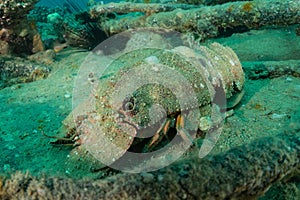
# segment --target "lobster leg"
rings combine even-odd
[[[176,121],[176,126],[177,134],[179,134],[185,142],[189,142],[192,143],[193,141],[193,139],[189,133],[188,134],[184,128],[184,117],[182,115],[178,115]]]
[[[159,143],[163,138],[165,135],[167,138],[167,133],[170,127],[171,121],[170,119],[167,119],[165,123],[163,124],[162,125],[157,131],[151,140],[148,146],[147,147],[147,151],[151,151],[154,147],[158,145]]]

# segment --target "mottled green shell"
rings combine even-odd
[[[133,101],[134,107],[129,113],[132,120],[137,126],[143,127],[151,124],[149,111],[153,105],[160,105],[165,111],[167,116],[171,115],[178,112],[188,110],[196,107],[200,107],[207,105],[211,102],[210,94],[202,74],[203,71],[195,66],[191,61],[178,53],[166,50],[156,49],[143,49],[130,52],[123,55],[114,61],[103,75],[100,82],[100,85],[98,94],[102,96],[102,98],[109,98],[118,91],[114,90],[125,89],[120,86],[116,87],[120,78],[133,69],[137,67],[137,71],[131,79],[138,79],[140,75],[146,71],[139,72],[139,67],[144,66],[149,67],[149,74],[154,72],[150,69],[153,65],[157,68],[165,66],[175,71],[181,75],[189,86],[191,88],[188,88],[184,85],[180,84],[179,80],[167,73],[161,73],[161,83],[155,80],[151,83],[145,83],[130,94],[123,94],[124,98],[123,104],[126,104],[126,101]],[[147,62],[148,57],[157,59],[154,64]],[[181,93],[174,94],[172,91],[172,87],[176,88]],[[103,106],[98,106],[98,112],[102,113]],[[156,122],[160,120],[160,115],[153,121]],[[114,105],[106,105],[103,107],[114,107]],[[122,109],[124,105],[120,105],[120,109]],[[183,99],[180,104],[180,99]],[[154,79],[158,77],[153,77]]]
[[[104,72],[100,78],[98,87],[95,94],[96,99],[95,103],[96,107],[95,113],[97,126],[101,128],[101,133],[98,137],[103,138],[102,149],[110,149],[106,152],[103,152],[103,159],[106,163],[112,163],[123,155],[131,145],[136,135],[139,130],[157,123],[166,118],[174,118],[179,114],[185,113],[185,129],[195,131],[198,127],[200,119],[209,119],[211,115],[216,115],[213,110],[218,110],[218,107],[226,107],[226,99],[233,98],[243,89],[244,81],[244,74],[238,59],[231,49],[215,43],[208,47],[198,47],[194,49],[186,47],[177,47],[171,50],[148,48],[141,49],[125,53],[113,61]],[[115,145],[116,150],[111,148],[111,144],[107,144],[106,140]],[[212,122],[220,120],[218,117]],[[212,109],[212,104],[217,105]]]

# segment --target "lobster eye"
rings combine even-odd
[[[135,105],[134,104],[134,100],[131,96],[130,98],[126,98],[123,103],[123,109],[125,112],[129,112],[133,110]]]
[[[132,102],[128,102],[126,103],[125,103],[124,107],[124,111],[128,111],[126,112],[131,111],[134,109],[134,104]]]

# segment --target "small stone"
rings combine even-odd
[[[287,116],[286,114],[279,114],[273,113],[271,117],[273,119],[281,119]]]
[[[29,33],[28,28],[27,30],[26,28],[22,30],[19,34],[20,37],[26,37]]]
[[[71,97],[71,94],[68,94],[68,93],[63,96],[68,99],[69,98]]]
[[[159,181],[163,181],[164,177],[163,175],[158,175],[157,181],[158,180]]]
[[[65,106],[64,105],[60,105],[59,108],[59,109],[64,110],[65,108]]]
[[[153,182],[154,178],[154,175],[150,173],[141,173],[142,179],[143,177],[143,182],[146,183],[148,183]]]
[[[33,37],[33,46],[32,51],[33,53],[42,52],[46,49],[45,48],[41,38],[40,34],[35,34]]]
[[[41,51],[41,50],[40,48],[39,52],[29,56],[28,57],[29,60],[34,61],[39,63],[49,65],[47,64],[52,64],[54,62],[56,55],[54,51],[50,49],[45,51]]]

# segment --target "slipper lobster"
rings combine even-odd
[[[119,167],[137,163],[141,160],[151,159],[159,157],[171,157],[170,161],[176,159],[192,144],[194,139],[200,135],[210,135],[214,144],[219,134],[212,134],[215,130],[220,128],[224,118],[226,109],[234,107],[242,98],[245,78],[241,65],[236,55],[229,47],[225,47],[217,43],[213,43],[208,46],[196,46],[190,47],[182,45],[173,46],[168,49],[149,47],[127,51],[114,57],[96,79],[88,98],[76,108],[79,112],[75,111],[75,132],[74,126],[70,129],[74,133],[68,137],[75,144],[88,151],[97,159],[108,166]],[[94,69],[87,74],[91,79]],[[148,169],[153,170],[155,166]]]

